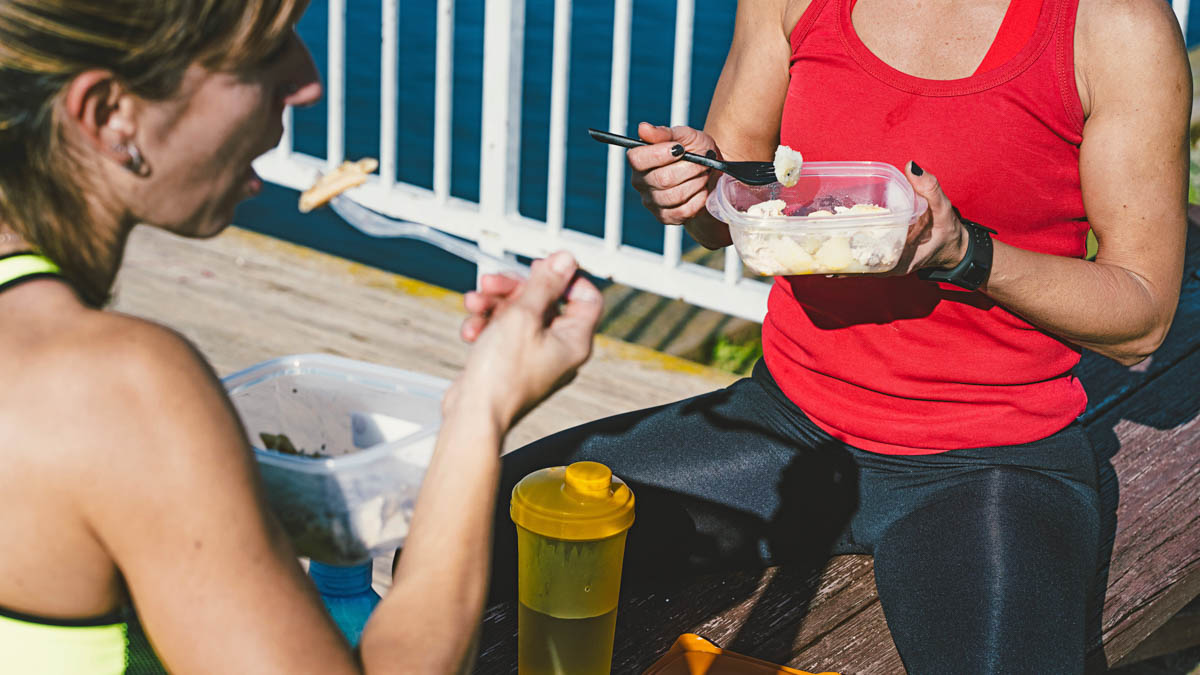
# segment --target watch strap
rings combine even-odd
[[[917,271],[918,278],[931,281],[949,283],[968,290],[976,290],[985,283],[990,275],[993,256],[993,243],[991,237],[996,231],[960,216],[968,237],[966,250],[962,260],[953,269],[924,268]]]

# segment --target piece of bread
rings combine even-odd
[[[378,168],[378,161],[373,158],[364,158],[356,162],[346,161],[335,170],[319,178],[312,187],[302,193],[299,200],[299,210],[304,214],[322,206],[343,192],[364,183],[368,175]]]

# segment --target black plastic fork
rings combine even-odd
[[[679,158],[723,172],[737,180],[748,185],[763,186],[777,181],[773,162],[749,161],[727,162],[710,157],[686,152]],[[588,132],[594,140],[609,144],[629,148],[648,145],[645,141],[590,128]]]

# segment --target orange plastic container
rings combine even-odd
[[[704,638],[697,635],[688,633],[680,636],[666,654],[642,674],[645,675],[815,675],[811,673],[773,664],[747,656],[723,650]],[[839,675],[832,672],[825,672],[817,675]]]

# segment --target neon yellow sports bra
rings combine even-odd
[[[4,673],[49,675],[154,675],[165,672],[131,612],[123,611],[92,619],[70,620],[47,619],[0,609],[0,668]],[[34,252],[19,252],[0,256],[0,291],[33,279],[59,276],[60,270],[52,261]]]
[[[56,621],[37,618],[0,610],[0,652],[3,656],[6,672],[21,673],[120,675],[126,673],[127,659],[127,623],[118,615],[91,620],[73,621]]]
[[[0,291],[33,279],[58,276],[61,272],[57,265],[42,255],[33,252],[26,251],[0,255]]]

